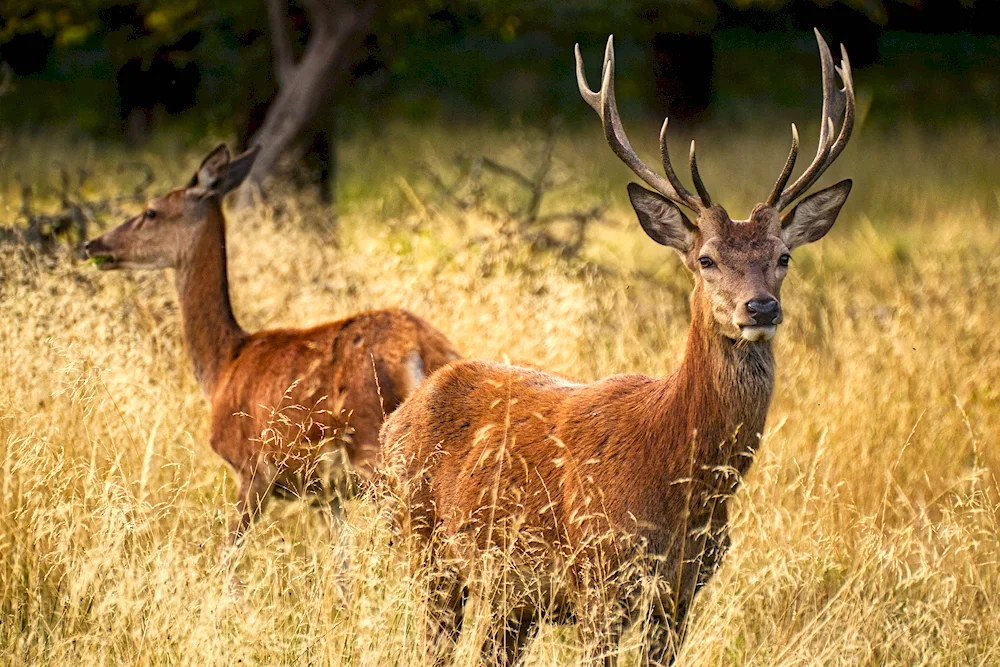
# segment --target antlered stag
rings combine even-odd
[[[804,194],[842,152],[852,132],[855,108],[851,71],[845,51],[839,69],[818,31],[824,93],[819,147],[814,160],[800,177],[788,185],[799,146],[794,125],[792,150],[771,194],[746,220],[735,221],[711,199],[699,174],[692,143],[690,165],[697,195],[684,188],[670,165],[664,121],[660,142],[665,178],[639,160],[623,131],[615,101],[613,41],[608,39],[600,93],[589,90],[577,46],[577,73],[581,95],[599,113],[610,148],[655,192],[629,183],[628,193],[643,230],[656,242],[676,250],[694,278],[690,327],[681,367],[665,379],[623,374],[588,384],[577,384],[539,370],[479,361],[455,362],[428,379],[386,423],[381,434],[386,480],[401,499],[400,528],[417,546],[428,545],[432,562],[447,563],[444,586],[436,589],[433,631],[455,637],[460,629],[465,583],[485,550],[497,548],[517,573],[506,577],[501,590],[508,596],[507,617],[486,644],[485,655],[514,663],[542,617],[579,622],[588,646],[608,664],[614,664],[620,632],[638,618],[642,590],[653,622],[644,658],[653,663],[670,662],[682,637],[691,600],[717,568],[728,547],[727,504],[753,460],[763,432],[775,377],[771,340],[783,318],[779,296],[793,250],[823,237],[832,227],[851,189],[849,179],[810,195],[783,216],[780,212]],[[835,68],[845,87],[837,86]],[[679,207],[695,212],[690,219]]]
[[[222,199],[244,180],[258,152],[255,148],[233,159],[223,143],[206,157],[189,183],[147,203],[143,212],[85,245],[86,253],[104,269],[174,269],[186,344],[198,380],[211,405],[211,446],[234,470],[240,480],[236,516],[231,523],[230,542],[236,542],[273,493],[303,494],[343,482],[337,461],[344,450],[354,470],[368,477],[377,452],[379,431],[386,413],[393,411],[432,371],[459,357],[447,339],[427,322],[404,310],[371,311],[308,329],[279,329],[248,333],[240,327],[230,306]]]

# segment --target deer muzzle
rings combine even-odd
[[[84,250],[88,259],[94,260],[95,265],[101,270],[109,270],[117,267],[117,260],[110,247],[109,248],[100,236],[85,243]]]
[[[772,339],[776,332],[777,325],[781,323],[783,318],[780,304],[774,297],[757,297],[745,303],[745,309],[748,316],[749,322],[740,326],[741,336],[744,340],[752,342]]]
[[[782,316],[780,304],[777,300],[772,297],[750,299],[745,306],[753,325],[762,326],[767,326],[780,324],[782,320]]]

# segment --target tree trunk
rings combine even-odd
[[[337,143],[338,139],[336,118],[337,112],[336,105],[327,100],[324,110],[318,115],[316,129],[313,133],[312,143],[309,147],[305,158],[310,174],[318,188],[320,201],[325,204],[335,204],[335,189],[337,165]]]
[[[252,204],[254,191],[259,190],[282,156],[316,115],[324,99],[332,99],[331,89],[338,63],[350,55],[350,51],[367,28],[374,9],[371,0],[365,0],[359,5],[318,0],[304,2],[310,17],[311,36],[299,63],[293,62],[284,23],[284,8],[282,0],[268,0],[274,50],[275,70],[280,86],[277,97],[269,109],[262,125],[250,143],[261,146],[261,151],[248,177],[235,199],[235,204],[240,207]]]
[[[714,63],[714,53],[712,37],[709,33],[677,34],[656,34],[652,42],[653,52],[653,67],[656,84],[657,105],[663,114],[677,120],[694,120],[706,110],[711,100]]]

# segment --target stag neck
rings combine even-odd
[[[218,199],[206,200],[206,218],[202,232],[195,242],[190,254],[183,258],[176,270],[175,281],[181,308],[184,337],[195,375],[205,394],[211,396],[225,368],[235,357],[246,335],[236,320],[231,307],[228,285],[224,219]]]
[[[698,284],[692,296],[692,319],[683,360],[678,370],[664,381],[663,408],[675,413],[683,405],[682,430],[695,445],[694,457],[701,470],[710,471],[719,466],[730,466],[742,474],[747,470],[759,443],[770,404],[774,381],[774,363],[773,350],[770,342],[745,343],[733,340],[722,333],[703,302]]]
[[[773,388],[774,364],[772,341],[748,342],[731,338],[722,333],[703,297],[703,288],[700,283],[694,289],[691,299],[691,325],[689,329],[684,358],[681,368],[691,374],[692,379],[701,378],[702,384],[710,386],[728,402],[734,401],[734,405],[747,405],[740,390],[766,391],[768,399]]]

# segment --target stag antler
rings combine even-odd
[[[698,171],[693,141],[691,145],[690,166],[695,186],[699,196],[695,196],[683,186],[672,167],[667,149],[666,134],[668,119],[664,121],[660,134],[661,155],[666,178],[653,171],[636,155],[623,129],[617,107],[614,89],[614,52],[613,35],[608,38],[605,54],[601,89],[598,93],[591,90],[586,78],[579,43],[575,48],[577,81],[581,96],[600,116],[608,143],[617,156],[640,178],[655,190],[672,201],[688,208],[697,213],[711,206],[711,200]]]
[[[818,29],[814,29],[820,51],[823,83],[823,101],[820,136],[816,155],[810,165],[791,186],[785,187],[793,169],[799,148],[799,140],[796,126],[792,124],[792,146],[784,167],[766,203],[780,211],[806,192],[822,175],[844,149],[852,133],[855,117],[855,97],[851,68],[846,49],[841,45],[841,67],[835,67],[829,47]],[[835,121],[840,118],[843,113],[843,124],[834,142]],[[837,86],[834,70],[838,74],[844,85],[843,90]]]

